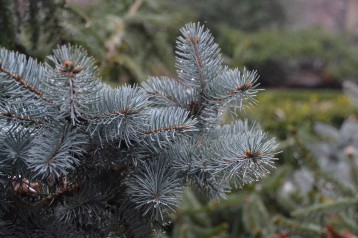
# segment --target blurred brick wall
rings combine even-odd
[[[353,33],[358,33],[358,0],[290,0],[295,2],[296,10],[294,14],[294,20],[293,24],[299,27],[314,26],[319,26],[324,28],[328,30],[335,31],[347,30]],[[288,8],[291,6],[287,4]]]
[[[347,22],[346,29],[349,31],[358,35],[358,0],[349,0],[349,5],[347,13]]]

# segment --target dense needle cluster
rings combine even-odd
[[[0,236],[35,237],[146,237],[168,220],[167,215],[175,210],[185,187],[191,187],[215,199],[225,196],[232,186],[239,187],[259,179],[266,175],[273,166],[276,144],[254,123],[250,125],[246,120],[223,125],[223,116],[227,109],[235,114],[239,110],[256,103],[255,96],[258,91],[257,75],[255,71],[229,69],[223,65],[220,50],[209,31],[199,24],[190,23],[181,29],[182,36],[178,37],[176,50],[178,79],[151,77],[140,85],[112,88],[102,83],[93,60],[82,48],[67,45],[58,47],[44,64],[26,56],[0,48],[0,180],[1,186],[0,201]]]

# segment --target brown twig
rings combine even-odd
[[[71,186],[68,186],[66,182],[66,186],[63,186],[60,191],[56,192],[57,193],[50,194],[46,197],[35,203],[34,205],[50,205],[57,199],[62,196],[72,193],[81,187],[81,183],[76,183]]]
[[[25,88],[34,93],[42,98],[44,98],[44,94],[28,83],[19,75],[15,74],[4,68],[0,67],[0,72],[2,72],[6,74],[11,77],[11,78],[15,80],[25,87]]]
[[[30,117],[24,116],[20,116],[13,114],[12,114],[8,112],[0,112],[0,117],[1,115],[4,116],[9,117],[20,120],[25,121],[33,122],[37,124],[42,124],[44,123],[36,119],[34,119]]]
[[[165,131],[175,130],[190,129],[190,127],[188,126],[178,125],[179,126],[168,127],[156,129],[155,130],[145,131],[144,134],[149,134]]]

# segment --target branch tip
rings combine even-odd
[[[70,60],[66,60],[66,62],[65,60],[63,64],[64,66],[60,68],[59,67],[60,72],[67,73],[68,77],[73,77],[75,73],[76,74],[80,73],[83,69],[83,67],[78,65],[79,66],[74,66],[72,61]]]

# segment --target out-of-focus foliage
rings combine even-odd
[[[64,39],[63,31],[61,25],[65,13],[70,13],[70,9],[66,7],[64,0],[51,1],[41,0],[36,1],[24,0],[18,0],[14,1],[10,0],[0,0],[0,27],[1,31],[0,38],[0,46],[6,47],[12,49],[34,56],[40,57],[49,52],[55,44],[63,43]]]
[[[260,0],[246,0],[200,1],[178,0],[169,2],[162,0],[127,0],[123,1],[109,0],[93,0],[83,1],[69,0],[45,1],[15,0],[0,0],[0,27],[2,31],[0,38],[0,45],[42,59],[58,44],[70,43],[83,45],[96,59],[97,63],[104,74],[104,78],[112,78],[112,83],[135,83],[143,80],[149,75],[174,75],[172,42],[179,33],[176,29],[185,22],[198,20],[210,27],[223,47],[222,52],[230,66],[257,68],[265,85],[280,86],[284,85],[325,86],[335,86],[336,79],[357,78],[358,51],[353,39],[342,33],[329,33],[316,29],[288,30],[287,3],[281,0],[268,1]]]
[[[179,33],[177,27],[192,18],[189,13],[167,10],[172,6],[159,1],[133,0],[118,1],[114,0],[92,1],[86,1],[82,4],[77,1],[48,1],[42,0],[38,1],[22,0],[14,1],[0,0],[0,28],[2,32],[0,38],[0,45],[26,54],[35,57],[42,59],[58,44],[71,43],[81,45],[89,51],[95,58],[102,72],[105,79],[111,78],[113,83],[137,83],[145,79],[149,75],[173,74],[174,56],[171,44]]]
[[[254,32],[250,33],[231,28],[220,28],[219,41],[223,47],[223,51],[231,65],[251,67],[254,65],[262,77],[263,83],[269,85],[282,86],[297,83],[307,86],[315,86],[318,84],[329,85],[335,80],[343,80],[348,78],[357,79],[358,75],[356,68],[358,67],[358,50],[357,45],[349,36],[342,33],[330,33],[320,29],[313,28],[294,31],[271,29]]]
[[[117,78],[117,83],[122,83],[126,82],[137,83],[146,79],[148,75],[172,75],[174,71],[174,56],[171,44],[179,33],[177,29],[179,25],[181,25],[188,21],[189,15],[181,12],[173,12],[166,9],[171,6],[157,1],[144,1],[146,0],[127,1],[105,0],[95,4],[86,6],[76,11],[85,19],[84,24],[73,23],[65,26],[70,38],[75,43],[85,46],[95,57],[104,73],[105,77],[113,78]],[[72,10],[77,7],[71,6]]]
[[[260,102],[254,110],[247,110],[242,116],[246,118],[255,119],[259,121],[262,127],[274,134],[281,140],[285,140],[293,129],[298,130],[301,135],[313,136],[314,131],[313,127],[315,122],[319,121],[324,123],[331,124],[338,126],[350,115],[357,112],[347,96],[338,91],[330,90],[296,90],[282,89],[280,90],[267,90],[261,93],[258,97],[258,101]]]
[[[206,22],[210,28],[217,30],[223,26],[228,26],[247,31],[254,31],[269,27],[280,26],[284,24],[286,20],[286,17],[283,2],[282,0],[272,0],[268,1],[264,0],[204,0],[195,1],[189,0],[175,0],[176,4],[186,9],[195,13],[201,22]]]
[[[286,180],[282,191],[288,206],[291,210],[288,216],[280,215],[276,217],[276,222],[278,226],[290,235],[289,237],[319,237],[357,238],[352,234],[358,234],[358,225],[357,221],[358,211],[358,200],[356,195],[358,187],[358,159],[357,155],[358,141],[358,124],[356,119],[348,118],[339,129],[326,124],[318,123],[315,127],[315,131],[320,137],[320,141],[315,143],[308,143],[296,137],[296,146],[301,150],[299,155],[303,160],[302,167],[294,172],[292,177]]]
[[[0,13],[1,11],[0,20],[0,28],[2,32],[2,34],[0,34],[0,44],[6,47],[11,47],[9,46],[15,45],[15,31],[13,30],[14,26],[13,17],[13,12],[10,5],[10,0],[1,0],[0,3]]]

